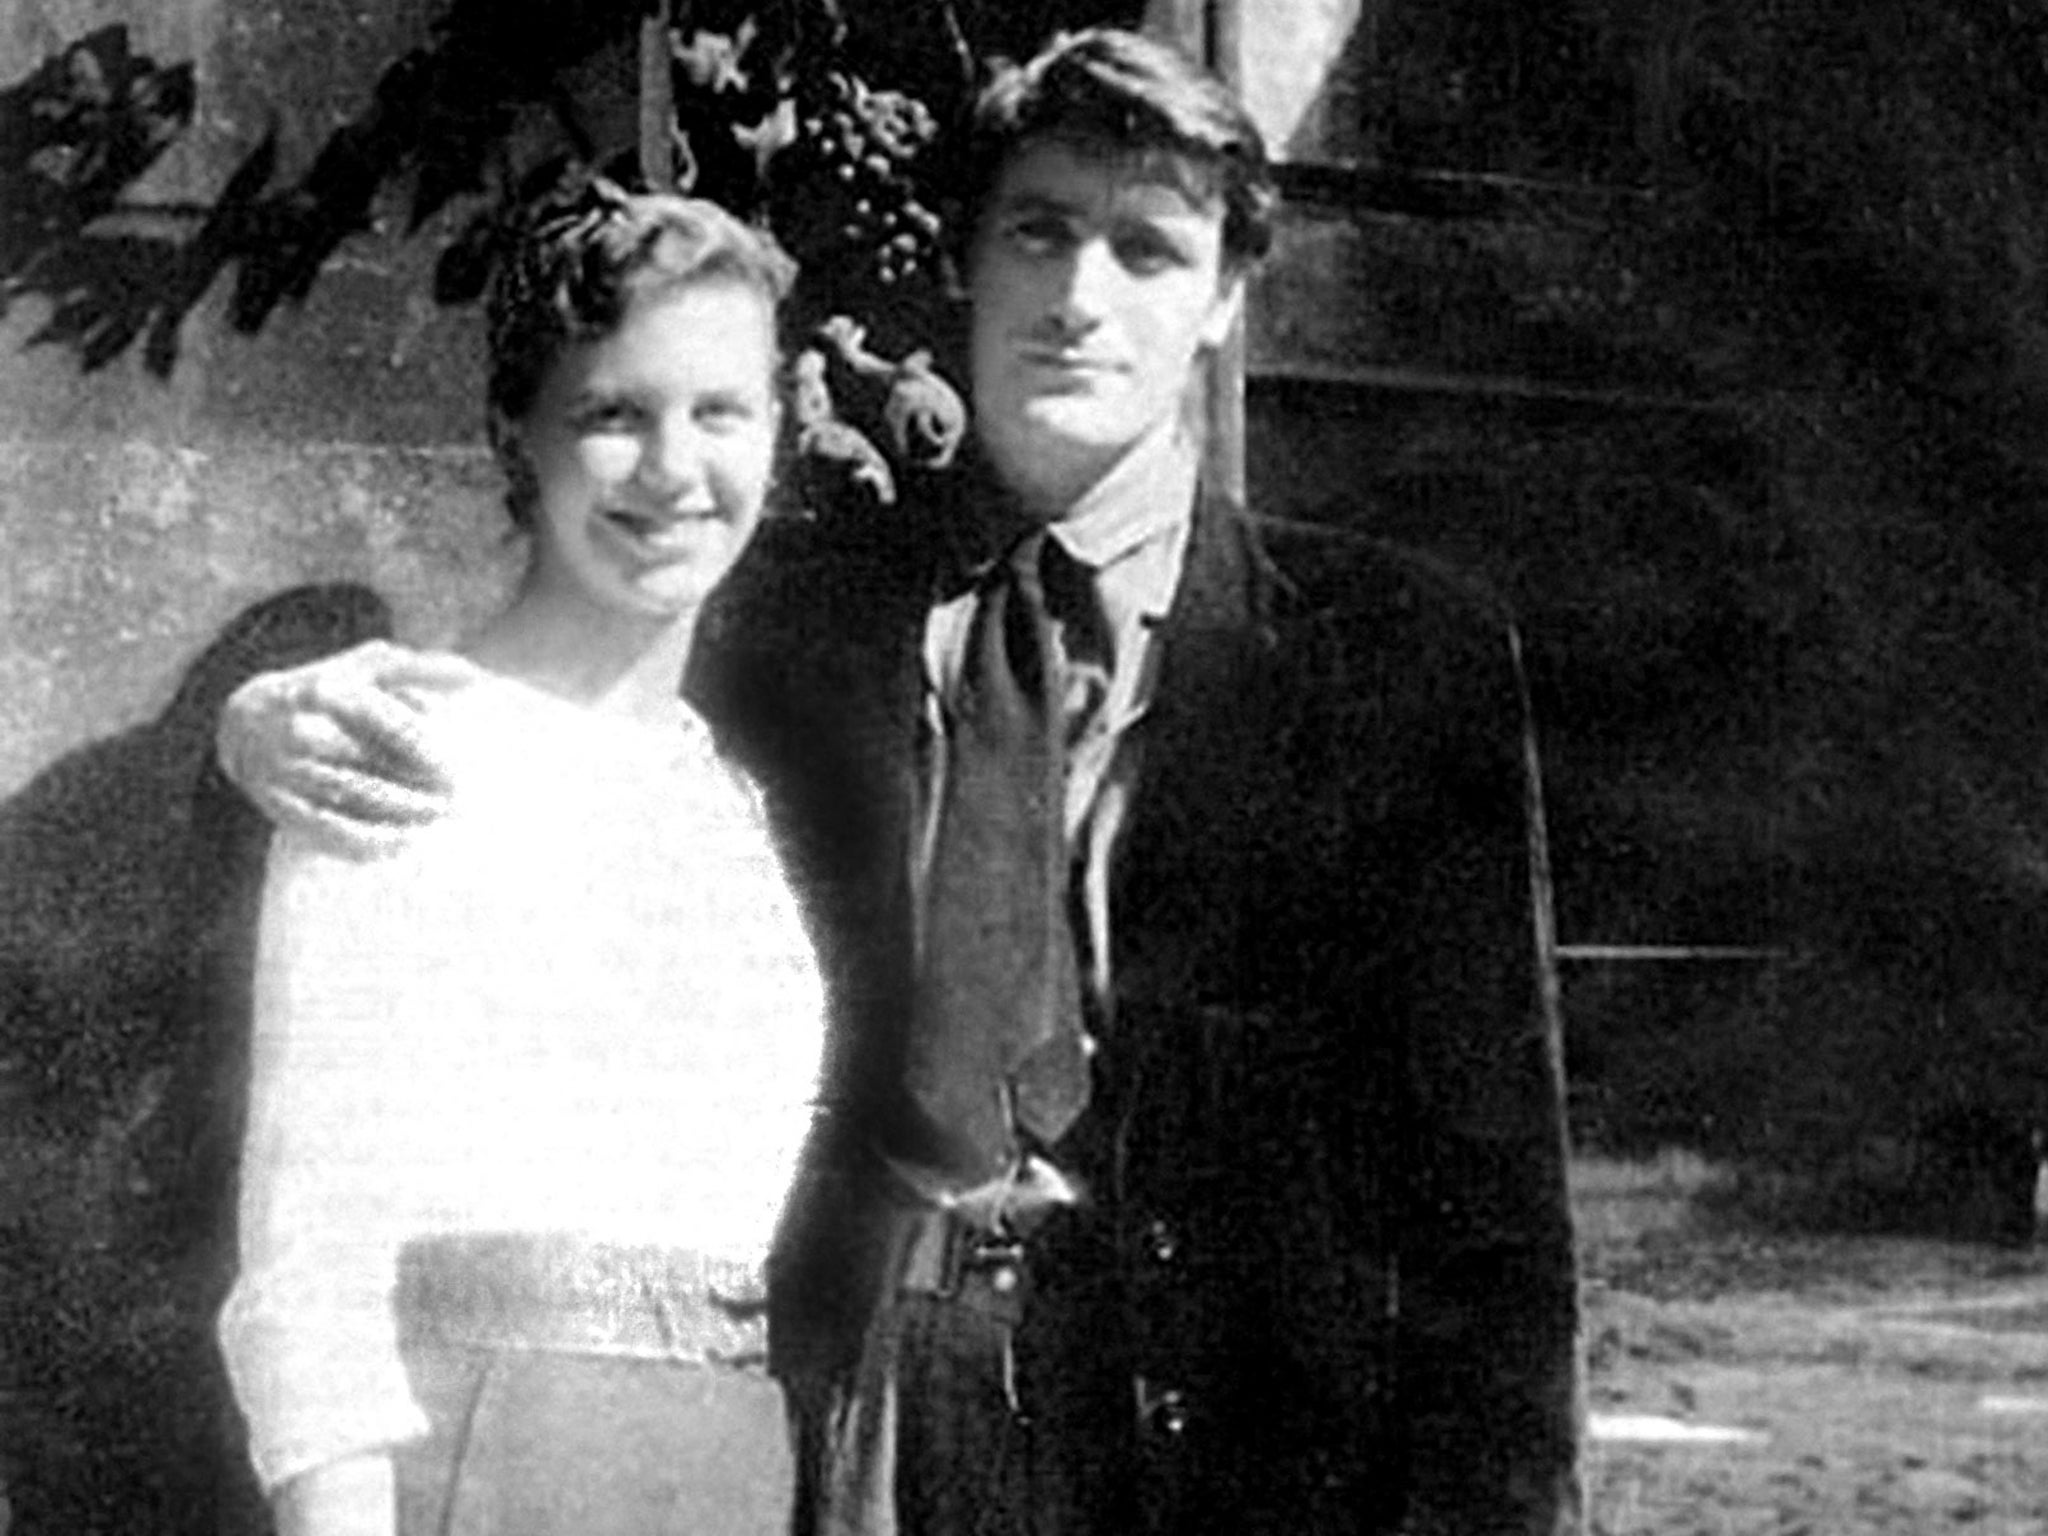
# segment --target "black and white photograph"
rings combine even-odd
[[[2048,1536],[2048,6],[2009,0],[0,0],[0,1536]]]

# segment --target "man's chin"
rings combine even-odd
[[[1021,435],[1038,453],[1115,457],[1125,444],[1112,406],[1091,393],[1036,396],[1020,414]]]

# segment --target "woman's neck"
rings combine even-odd
[[[527,590],[460,647],[463,653],[481,666],[592,711],[655,724],[672,723],[696,625],[697,610],[667,618],[644,618],[563,607]]]

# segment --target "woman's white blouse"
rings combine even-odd
[[[391,1301],[399,1249],[410,1237],[470,1233],[579,1233],[604,1242],[665,1245],[747,1265],[764,1259],[812,1112],[824,1013],[812,950],[755,799],[714,752],[704,723],[680,704],[673,729],[620,721],[494,677],[435,702],[426,725],[454,768],[454,811],[388,858],[358,863],[324,855],[287,831],[273,843],[264,893],[255,984],[251,1101],[242,1168],[240,1271],[218,1329],[265,1487],[336,1457],[409,1438],[425,1429],[400,1363]]]

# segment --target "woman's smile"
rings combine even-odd
[[[657,556],[684,557],[691,552],[705,525],[722,523],[715,507],[654,513],[619,508],[605,513],[602,520],[623,534],[635,545]]]

